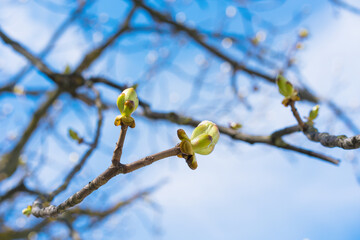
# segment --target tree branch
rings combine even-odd
[[[67,176],[65,179],[64,183],[55,190],[47,197],[47,201],[52,201],[54,197],[66,189],[70,182],[76,174],[78,172],[79,172],[84,165],[86,161],[91,155],[93,151],[97,148],[99,140],[101,133],[101,129],[103,121],[103,115],[102,111],[103,105],[101,101],[99,91],[95,91],[97,96],[95,102],[96,106],[98,110],[97,114],[98,116],[96,131],[93,141],[90,145],[90,147],[83,156],[80,161],[76,164],[72,170]]]
[[[291,110],[295,118],[298,123],[299,126],[302,132],[303,131],[305,130],[307,126],[302,120],[295,106],[295,101],[291,100],[290,99],[290,104]]]
[[[85,186],[80,190],[58,206],[51,205],[47,207],[43,207],[42,204],[43,200],[39,198],[35,200],[32,206],[32,214],[36,217],[54,217],[72,207],[80,203],[88,196],[93,192],[108,182],[112,178],[119,174],[126,174],[151,164],[159,160],[169,157],[178,155],[181,152],[179,147],[175,147],[168,150],[151,155],[129,164],[122,164],[112,165],[101,174]]]
[[[304,131],[304,133],[309,140],[316,142],[320,142],[323,146],[331,148],[336,147],[338,147],[344,149],[356,149],[360,148],[360,135],[352,136],[353,137],[348,137],[344,135],[331,135],[328,133],[324,132],[324,133],[320,132],[315,128],[310,126],[307,130]]]
[[[57,89],[49,93],[49,95],[46,101],[40,105],[40,107],[33,113],[32,118],[30,122],[25,130],[22,135],[20,139],[13,149],[8,153],[3,155],[0,161],[0,181],[1,181],[10,176],[14,173],[17,168],[19,161],[19,157],[24,147],[34,132],[37,128],[40,121],[45,115],[48,110],[62,92],[61,88],[57,88]]]
[[[117,143],[115,149],[113,153],[112,160],[112,164],[116,166],[117,165],[120,163],[121,155],[122,155],[122,151],[126,134],[128,127],[128,126],[121,124],[121,129],[118,142]]]
[[[17,52],[22,55],[35,66],[38,70],[51,78],[52,74],[53,76],[53,71],[47,66],[38,58],[36,57],[26,49],[19,43],[15,41],[10,38],[0,29],[0,36],[4,42],[5,43],[9,45]]]
[[[84,1],[79,4],[79,5],[69,16],[57,29],[50,38],[46,45],[40,53],[38,58],[43,58],[47,56],[48,53],[52,50],[55,45],[57,41],[65,32],[68,28],[84,11],[93,1]],[[26,65],[17,73],[10,80],[8,86],[13,87],[14,87],[17,82],[29,72],[31,71],[32,67],[32,65]]]
[[[128,14],[126,18],[117,31],[112,35],[102,44],[98,47],[91,51],[87,54],[85,56],[74,72],[79,74],[81,73],[88,68],[89,68],[92,63],[102,54],[104,50],[108,47],[121,35],[127,31],[128,31],[130,21],[136,9],[135,5],[130,11]]]
[[[234,139],[246,142],[252,144],[257,143],[261,143],[293,151],[323,160],[327,161],[331,163],[338,164],[339,160],[308,150],[293,146],[285,142],[281,137],[285,135],[293,133],[299,131],[301,131],[298,125],[282,129],[274,132],[268,136],[259,136],[247,134],[242,133],[230,128],[218,125],[220,132],[229,136]],[[200,122],[189,117],[180,115],[174,112],[165,113],[152,111],[149,104],[141,100],[140,100],[139,104],[144,110],[143,114],[146,118],[153,119],[158,119],[167,120],[174,123],[183,125],[187,125],[191,126],[196,127]],[[96,83],[102,83],[109,86],[122,91],[125,87],[114,82],[101,78],[90,78],[89,82],[90,81]]]
[[[158,21],[163,22],[173,27],[178,31],[184,32],[186,34],[197,43],[204,48],[219,58],[222,59],[232,65],[235,71],[236,70],[244,71],[245,72],[252,76],[260,77],[260,78],[272,83],[276,83],[276,76],[270,76],[248,67],[240,63],[236,60],[222,52],[217,49],[217,48],[210,45],[204,41],[202,36],[194,29],[191,29],[182,24],[176,22],[171,19],[166,15],[165,15],[160,12],[155,10],[148,6],[141,0],[133,0],[134,4],[135,4],[142,8],[149,13],[151,17]],[[309,90],[305,89],[298,89],[300,97],[311,102],[317,103],[319,100],[316,96],[312,95]]]

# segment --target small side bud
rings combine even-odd
[[[24,95],[25,93],[24,87],[21,85],[15,85],[13,88],[13,92],[17,95]]]
[[[198,166],[195,156],[194,154],[193,156],[192,156],[186,160],[187,163],[190,168],[190,169],[195,170]]]
[[[308,119],[312,121],[316,119],[318,115],[319,111],[319,105],[317,105],[313,107],[310,112],[309,115]]]
[[[185,140],[189,140],[188,136],[187,135],[183,129],[178,129],[177,132],[178,137],[181,141]]]
[[[241,127],[242,129],[242,124],[235,122],[231,122],[229,125],[230,128],[236,130],[240,129]]]
[[[28,207],[22,210],[22,214],[26,215],[28,217],[31,215],[32,207],[30,204],[29,206],[26,206]]]
[[[70,128],[69,130],[68,128],[68,131],[70,138],[74,140],[79,141],[80,138],[79,137],[77,133],[77,132]]]
[[[121,125],[121,115],[117,115],[119,116],[116,116],[114,123],[115,126],[117,126]]]
[[[180,145],[180,149],[183,154],[189,155],[193,155],[194,153],[192,146],[190,142],[186,140],[185,140],[181,142]]]
[[[308,30],[304,28],[302,28],[301,30],[300,28],[299,34],[298,34],[300,38],[307,38],[309,34]]]

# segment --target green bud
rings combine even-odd
[[[291,102],[299,101],[300,99],[298,95],[298,93],[294,88],[290,82],[285,79],[282,75],[278,75],[277,80],[277,82],[276,80],[279,90],[279,92],[285,97],[282,102],[283,105],[287,107]]]
[[[73,129],[69,128],[71,129],[68,129],[68,132],[71,139],[79,141],[78,140],[80,139],[77,133],[77,131],[76,133]]]
[[[115,126],[118,126],[122,124],[129,126],[132,128],[136,127],[135,126],[135,121],[131,116],[131,114],[135,111],[138,106],[139,102],[137,95],[134,89],[135,88],[129,88],[125,90],[118,96],[117,100],[117,104],[118,108],[121,113],[122,114],[116,117],[114,122]]]
[[[28,207],[22,210],[22,214],[26,215],[28,217],[31,215],[32,207],[30,204]]]
[[[319,105],[317,105],[313,107],[310,112],[309,115],[308,119],[312,121],[316,119],[318,115],[319,111]]]
[[[220,134],[217,125],[209,121],[203,121],[195,128],[192,134],[190,140],[187,135],[183,129],[178,129],[177,134],[181,142],[179,145],[181,152],[181,154],[176,155],[181,158],[185,158],[188,165],[192,170],[196,169],[198,165],[195,157],[195,153],[206,155],[211,153],[219,139]]]
[[[128,116],[128,117],[135,111],[138,106],[139,102],[137,95],[134,89],[133,88],[129,88],[127,89],[126,89],[118,96],[117,101],[117,105],[120,111],[123,116]]]
[[[191,142],[195,152],[199,154],[206,155],[210,154],[213,150],[220,137],[220,133],[218,128],[217,125],[210,121],[202,121],[194,130],[191,136]]]
[[[276,80],[279,90],[280,94],[281,94],[285,97],[291,97],[294,91],[294,89],[291,83],[286,80],[282,75],[278,75],[277,80],[277,82]]]

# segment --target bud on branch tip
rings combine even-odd
[[[132,127],[131,128],[135,127],[135,122],[133,118],[131,116],[132,113],[137,109],[139,102],[136,92],[133,88],[129,88],[127,89],[126,89],[118,96],[117,101],[117,106],[121,114],[116,117],[114,122],[115,126],[118,126],[122,124],[128,126]]]
[[[189,166],[193,170],[197,168],[197,162],[195,157],[195,153],[203,155],[207,155],[211,153],[219,139],[220,135],[217,125],[212,122],[208,121],[202,121],[194,130],[192,134],[190,140],[183,129],[178,129],[178,136],[181,141],[180,145],[180,149],[183,154],[178,157],[185,157],[186,161]]]
[[[276,82],[277,83],[280,94],[284,96],[285,97],[282,103],[284,106],[288,106],[289,105],[291,101],[299,101],[300,99],[298,95],[298,93],[294,88],[292,84],[284,77],[282,75],[278,75]]]

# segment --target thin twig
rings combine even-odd
[[[74,72],[79,74],[83,72],[85,70],[90,67],[90,66],[103,52],[108,47],[121,35],[127,31],[128,31],[130,21],[136,9],[135,5],[130,11],[127,16],[126,18],[117,31],[112,35],[98,47],[87,54],[85,56]]]
[[[304,131],[306,129],[306,125],[302,120],[295,106],[295,101],[290,100],[290,106],[293,114],[298,123],[301,130]]]
[[[315,152],[311,150],[306,149],[298,147],[295,146],[284,142],[285,143],[284,145],[279,148],[281,148],[294,151],[305,154],[306,155],[320,159],[321,159],[327,162],[332,163],[336,165],[337,165],[341,162],[339,160],[325,155],[320,153]]]
[[[50,77],[52,76],[54,72],[46,65],[42,62],[42,60],[37,57],[36,57],[29,51],[19,43],[16,41],[12,39],[0,29],[0,36],[4,42],[4,43],[8,44],[17,52],[22,55],[36,67],[40,71],[46,75]]]
[[[95,1],[82,1],[78,6],[64,21],[57,29],[53,34],[48,41],[46,45],[40,53],[39,56],[40,59],[46,57],[48,53],[52,50],[58,40],[66,31],[71,24],[83,13],[86,8],[87,7],[91,6],[89,5]],[[28,73],[31,71],[32,67],[33,66],[29,64],[25,66],[9,80],[9,84],[7,86],[13,87],[18,81]]]
[[[36,130],[40,121],[45,115],[51,106],[60,95],[63,91],[59,88],[58,88],[50,93],[46,101],[40,105],[40,107],[33,113],[32,118],[30,122],[25,130],[22,135],[20,139],[14,147],[9,153],[3,155],[0,161],[0,181],[10,176],[14,173],[17,168],[19,161],[19,157],[24,147],[25,146],[35,130]]]
[[[267,75],[256,70],[250,68],[240,63],[236,60],[230,56],[222,52],[216,47],[212,46],[204,41],[204,39],[198,31],[194,29],[191,29],[184,25],[173,20],[169,17],[154,9],[148,6],[141,0],[133,0],[134,4],[135,4],[147,11],[154,20],[166,23],[174,28],[178,31],[184,32],[186,34],[197,43],[204,48],[219,58],[229,63],[236,70],[243,71],[251,75],[251,76],[255,76],[265,80],[272,83],[276,83],[276,77]],[[298,89],[301,98],[307,100],[311,102],[318,103],[318,98],[310,93],[310,91],[306,89]]]
[[[98,220],[99,220],[106,217],[124,207],[129,205],[142,198],[143,198],[148,195],[154,191],[158,188],[160,184],[156,184],[156,185],[138,192],[127,198],[119,202],[113,206],[105,210],[101,211],[97,211],[93,209],[88,208],[86,209],[80,208],[76,208],[69,210],[69,213],[77,215],[84,215],[94,217],[94,216],[98,218]]]
[[[298,126],[300,125],[294,125],[296,126],[292,126],[288,127],[275,131],[271,134],[271,137],[275,139],[275,138],[279,138],[284,136],[287,135],[297,132],[301,131],[300,127]]]
[[[55,190],[47,197],[47,201],[52,201],[55,196],[56,196],[67,188],[70,182],[76,174],[76,173],[80,171],[83,166],[88,158],[90,157],[93,151],[97,148],[101,133],[101,129],[103,121],[102,104],[99,92],[95,90],[96,96],[97,94],[96,100],[95,100],[98,111],[97,113],[98,117],[96,132],[93,141],[90,145],[90,147],[82,157],[80,161],[74,166],[72,170],[67,176],[64,181],[64,183]]]
[[[121,124],[121,129],[118,142],[117,143],[115,149],[113,153],[112,160],[112,164],[116,166],[117,165],[120,163],[121,155],[122,155],[122,151],[126,134],[128,127],[129,126]]]
[[[72,207],[80,203],[88,196],[93,192],[108,182],[112,178],[119,174],[126,174],[151,164],[158,160],[177,155],[181,152],[179,147],[175,147],[165,151],[154,154],[141,159],[133,163],[125,164],[112,165],[101,174],[61,204],[57,206],[51,205],[47,207],[43,207],[41,197],[35,200],[32,206],[32,214],[36,217],[54,217]]]

